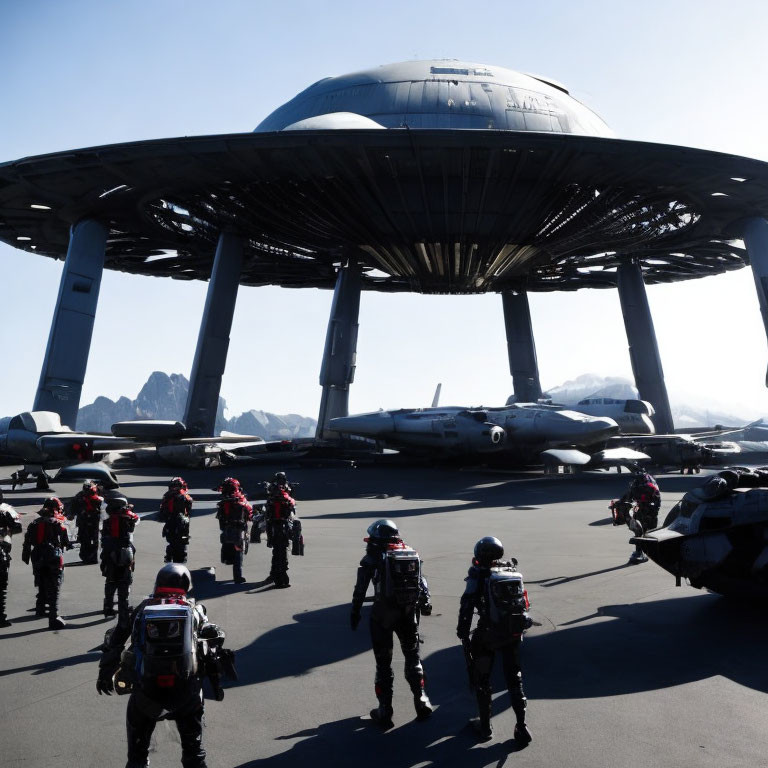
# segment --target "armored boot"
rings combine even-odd
[[[648,557],[638,548],[630,554],[629,564],[636,564],[643,563],[648,561]]]
[[[130,587],[131,583],[124,580],[117,583],[117,591],[118,615],[119,623],[123,625],[127,624],[131,610],[129,603]]]
[[[197,714],[177,720],[177,724],[182,750],[182,768],[207,768],[206,753],[202,746],[202,711]]]
[[[66,623],[63,618],[59,615],[59,604],[62,573],[60,572],[49,577],[48,590],[48,600],[49,610],[48,614],[49,622],[49,629],[56,630],[66,627]]]
[[[114,598],[117,585],[112,581],[105,581],[105,589],[103,605],[103,611],[105,618],[113,618],[116,614],[114,608]]]
[[[392,701],[393,696],[392,683],[390,680],[388,687],[385,682],[385,684],[376,683],[375,688],[376,695],[379,703],[377,708],[370,711],[370,716],[373,721],[385,730],[393,727],[393,723],[392,718],[393,714]]]
[[[37,585],[37,592],[35,606],[35,615],[41,617],[46,616],[47,614],[46,599],[41,581],[40,581]]]
[[[422,721],[427,719],[433,714],[433,708],[430,701],[425,692],[424,685],[424,680],[423,676],[413,680],[409,680],[410,687],[413,694],[414,706],[416,713],[417,720]]]
[[[514,740],[521,746],[525,746],[532,741],[532,735],[526,723],[526,706],[527,700],[524,696],[517,698],[512,696],[512,708],[515,713],[517,721],[514,732]]]
[[[492,706],[491,693],[490,689],[478,688],[477,691],[478,713],[478,719],[472,722],[476,732],[478,740],[483,742],[491,740],[493,736],[493,731],[491,723],[491,710]]]
[[[245,583],[246,579],[243,575],[242,568],[243,570],[244,554],[242,550],[236,550],[234,555],[233,568],[233,580],[235,584]]]

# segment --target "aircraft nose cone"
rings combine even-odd
[[[567,437],[577,444],[582,444],[586,442],[596,442],[613,435],[618,434],[619,430],[618,424],[613,419],[606,417],[590,417],[585,416],[579,419],[569,419],[560,425],[563,432],[563,437]]]
[[[606,417],[591,417],[588,421],[582,422],[578,430],[581,439],[587,438],[596,441],[618,434],[619,428],[617,422],[610,418]]]
[[[388,412],[374,413],[332,418],[329,423],[330,430],[343,433],[374,438],[393,431],[393,418]]]

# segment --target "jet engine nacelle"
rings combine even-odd
[[[33,458],[39,460],[43,458],[41,451],[37,444],[38,437],[35,433],[24,430],[11,429],[7,432],[5,451],[9,454]]]
[[[488,453],[500,450],[504,445],[506,438],[506,432],[502,427],[487,420],[487,414],[481,411],[456,415],[456,429],[460,436],[461,448],[470,452]],[[446,437],[450,436],[449,431],[446,427]]]

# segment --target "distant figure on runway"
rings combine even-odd
[[[479,717],[477,732],[479,740],[486,741],[492,738],[491,712],[492,696],[490,679],[495,654],[499,653],[502,660],[504,675],[516,721],[514,739],[523,747],[533,739],[526,723],[526,699],[523,688],[519,653],[524,633],[532,624],[527,612],[529,607],[528,599],[521,574],[516,570],[517,560],[502,561],[504,550],[502,544],[497,538],[488,536],[481,539],[475,544],[473,560],[466,579],[466,587],[460,602],[457,635],[462,642],[467,660],[470,683],[476,693]],[[479,615],[477,628],[471,633],[472,619],[476,610]]]
[[[102,545],[101,562],[101,571],[105,579],[103,611],[106,618],[114,617],[114,599],[117,592],[118,612],[118,622],[124,622],[128,620],[130,609],[128,602],[135,564],[135,547],[133,543],[133,532],[140,518],[132,511],[132,507],[124,497],[117,497],[109,500],[106,506],[107,518],[102,525],[101,541]]]
[[[243,563],[249,541],[248,524],[252,517],[252,507],[248,503],[238,480],[234,478],[226,478],[220,487],[222,498],[218,503],[218,507],[216,515],[220,525],[221,559],[222,563],[233,566],[233,579],[236,584],[244,583],[246,579],[243,575]]]
[[[7,590],[9,579],[9,572],[11,560],[12,536],[22,531],[22,526],[18,514],[12,506],[2,502],[3,496],[0,490],[0,627],[8,627],[11,623],[7,620],[6,609]]]
[[[658,485],[654,477],[640,469],[636,469],[633,474],[629,489],[618,502],[636,506],[636,512],[627,514],[626,523],[636,536],[642,536],[647,532],[657,527],[661,499]],[[649,559],[637,545],[629,559],[630,564],[644,563]]]
[[[99,528],[101,517],[101,510],[104,499],[98,494],[96,485],[92,480],[87,480],[83,483],[82,490],[70,500],[67,519],[74,520],[77,530],[77,539],[80,545],[79,554],[80,560],[85,563],[92,564],[97,562],[98,553]]]
[[[190,517],[193,499],[189,494],[186,482],[180,477],[174,477],[170,482],[168,488],[162,499],[160,509],[160,519],[165,522],[161,533],[167,542],[165,562],[186,563],[190,536]]]
[[[65,522],[62,515],[63,505],[57,497],[49,497],[38,512],[40,517],[32,522],[27,529],[22,550],[22,560],[27,564],[32,563],[35,584],[37,591],[35,611],[38,616],[48,615],[50,629],[61,629],[67,625],[59,614],[59,600],[64,568],[63,559],[64,551],[71,548]]]
[[[373,607],[370,618],[370,633],[376,664],[375,691],[379,706],[370,712],[371,718],[385,729],[393,727],[393,709],[392,705],[394,676],[392,668],[393,634],[397,634],[405,660],[405,676],[412,693],[417,719],[424,720],[431,716],[433,709],[425,690],[425,678],[419,650],[419,603],[422,590],[421,565],[419,554],[404,543],[395,522],[383,519],[370,524],[368,530],[366,553],[358,568],[350,618],[351,628],[355,631],[361,619],[361,610],[369,584],[373,582],[374,590]]]

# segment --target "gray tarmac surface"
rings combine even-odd
[[[607,502],[626,490],[628,475],[598,474],[543,479],[540,475],[401,468],[287,469],[290,479],[299,480],[298,511],[304,523],[306,557],[291,559],[289,591],[259,586],[269,570],[270,549],[253,544],[245,564],[246,585],[233,586],[231,568],[219,564],[218,528],[213,516],[217,494],[209,490],[228,474],[237,474],[248,492],[279,467],[241,466],[235,470],[184,471],[195,501],[189,565],[198,595],[237,653],[240,682],[228,684],[224,702],[207,701],[204,738],[211,768],[319,766],[414,768],[424,766],[644,766],[768,766],[768,665],[764,662],[768,621],[762,608],[742,606],[688,587],[675,588],[673,578],[652,563],[627,567],[629,530],[610,526]],[[81,566],[76,551],[68,552],[61,606],[70,627],[54,633],[28,610],[35,604],[31,568],[20,562],[21,535],[14,538],[8,614],[14,625],[0,631],[0,707],[2,711],[2,767],[119,767],[125,763],[125,697],[96,695],[98,647],[111,623],[101,616],[103,581],[97,566]],[[465,724],[476,712],[455,633],[458,602],[475,540],[491,533],[521,562],[537,624],[527,635],[521,653],[534,743],[518,752],[512,739],[513,719],[499,669],[495,670],[494,741],[479,746]],[[365,617],[356,633],[349,628],[349,603],[367,524],[382,516],[396,519],[407,542],[420,551],[433,594],[434,615],[422,618],[423,654],[428,693],[438,709],[428,722],[416,723],[399,648],[395,649],[395,728],[383,734],[372,723],[374,662]],[[160,523],[148,515],[136,529],[137,563],[132,601],[148,593],[165,554]],[[172,469],[121,470],[122,487],[141,514],[155,511]],[[179,765],[180,751],[173,723],[160,722],[153,741],[152,768]],[[661,475],[662,516],[701,476]],[[31,521],[43,496],[32,489],[5,495]],[[60,496],[72,496],[78,485],[53,485]]]

